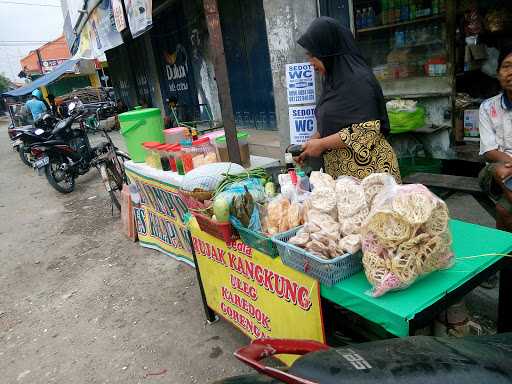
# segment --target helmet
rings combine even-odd
[[[42,98],[42,94],[40,90],[39,89],[35,89],[31,94],[35,97],[41,100]]]

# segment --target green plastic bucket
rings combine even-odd
[[[118,115],[120,126],[120,130],[131,158],[135,162],[144,162],[146,153],[142,145],[145,142],[155,142],[164,143],[164,136],[163,132],[164,124],[159,108],[149,108],[143,109],[140,107],[135,107],[135,110],[123,113]]]

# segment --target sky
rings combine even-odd
[[[30,50],[34,50],[46,42],[50,41],[58,37],[62,34],[63,18],[59,0],[0,0],[0,72],[12,80],[24,81],[16,76],[21,70],[19,60],[28,54]],[[12,4],[14,3],[24,3],[22,4]],[[28,4],[38,4],[36,5],[26,5]]]

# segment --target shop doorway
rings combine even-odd
[[[265,20],[262,0],[224,0],[219,3],[219,8],[226,59],[228,70],[231,96],[237,127],[272,130],[276,128],[276,122],[272,78]]]

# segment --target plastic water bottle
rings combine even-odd
[[[361,22],[362,28],[367,28],[368,26],[368,12],[366,8],[364,8],[362,12],[361,18],[362,20]]]
[[[297,172],[297,175],[300,179],[298,185],[298,187],[299,191],[305,192],[309,192],[311,188],[309,179],[304,172],[303,170]]]
[[[356,27],[357,29],[361,29],[362,27],[362,18],[361,11],[359,8],[356,12]]]
[[[375,12],[373,8],[374,7],[369,7],[368,10],[368,27],[374,27],[375,25]]]

